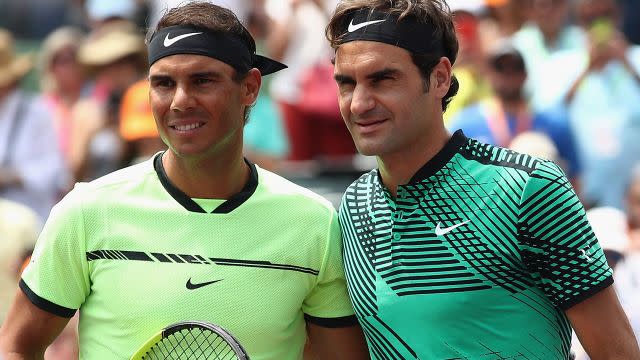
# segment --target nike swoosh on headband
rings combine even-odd
[[[167,34],[164,40],[163,44],[166,48],[178,41],[188,37],[198,35],[203,33],[201,32],[195,32],[193,33],[189,33],[177,36],[173,38],[169,38],[170,34]]]
[[[368,21],[357,24],[353,24],[353,19],[352,19],[348,27],[348,32],[353,32],[359,29],[367,26],[385,21],[384,19],[380,20],[376,20]]]

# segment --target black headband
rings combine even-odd
[[[354,11],[346,18],[351,21],[344,24],[343,34],[337,43],[342,44],[352,41],[362,40],[382,42],[403,48],[415,54],[432,54],[438,56],[444,56],[444,52],[442,41],[434,36],[435,28],[429,23],[420,22],[416,17],[407,16],[400,20],[397,15],[366,8],[362,8]]]
[[[164,57],[177,54],[189,54],[202,55],[217,59],[231,66],[241,73],[245,73],[254,67],[261,71],[261,75],[267,75],[283,69],[288,66],[274,60],[257,54],[249,49],[239,37],[229,33],[215,32],[197,27],[185,25],[178,25],[164,28],[155,33],[152,37],[148,47],[149,66]]]

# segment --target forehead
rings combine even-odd
[[[380,68],[392,67],[404,71],[411,69],[418,70],[416,66],[413,62],[409,52],[402,48],[388,44],[374,41],[352,41],[339,46],[336,52],[335,60],[336,72],[376,71]]]
[[[149,69],[149,75],[163,74],[167,75],[183,73],[190,73],[213,72],[224,74],[233,75],[234,71],[234,68],[227,64],[219,60],[204,55],[184,54],[177,54],[162,58],[155,62]]]

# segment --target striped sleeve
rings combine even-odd
[[[523,261],[530,270],[537,284],[555,305],[563,309],[567,309],[584,300],[613,283],[612,272],[607,263],[603,252],[589,224],[583,207],[562,170],[552,162],[541,161],[525,185],[521,201],[518,228],[518,237],[521,245]]]

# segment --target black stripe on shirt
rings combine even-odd
[[[580,294],[572,299],[562,303],[558,304],[558,307],[563,310],[567,310],[577,304],[589,298],[604,289],[612,285],[614,281],[612,274],[611,276],[605,279],[601,282],[595,286]]]
[[[339,328],[350,327],[358,325],[357,316],[353,315],[343,317],[329,318],[325,318],[315,317],[304,313],[304,317],[306,321],[322,327],[329,328]]]

